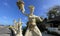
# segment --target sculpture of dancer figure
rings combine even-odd
[[[16,33],[17,29],[16,25],[17,27],[16,23],[17,24],[16,20],[15,19],[14,22],[14,26],[10,26],[9,29],[12,30],[13,33],[12,34],[13,36],[17,36],[16,35],[17,31]]]
[[[33,15],[34,7],[35,6],[31,6],[29,7],[30,9],[30,14],[28,16],[29,21],[28,26],[28,28],[26,32],[25,36],[42,36],[42,35],[36,24],[36,18],[40,19],[40,21],[42,21],[41,18],[40,18],[37,16]]]
[[[22,33],[22,25],[21,18],[20,20],[19,18],[17,23],[15,19],[14,22],[14,27],[12,27],[13,33],[14,31],[15,36],[23,36]]]
[[[40,17],[33,15],[34,9],[35,7],[31,5],[30,7],[29,5],[30,13],[30,14],[23,13],[25,12],[24,6],[24,2],[19,1],[18,3],[17,1],[17,4],[19,8],[22,12],[22,13],[28,17],[29,22],[27,30],[25,34],[25,36],[42,36],[42,35],[36,24],[36,18],[38,18],[41,22],[42,20]]]
[[[21,19],[18,19],[18,28],[16,36],[23,36],[22,33],[22,24]]]

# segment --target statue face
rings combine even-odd
[[[34,6],[29,6],[30,12],[33,13],[34,11]]]

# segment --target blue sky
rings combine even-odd
[[[27,21],[27,17],[21,13],[21,12],[18,8],[16,4],[17,0],[0,0],[0,24],[7,25],[13,25],[13,21],[14,19],[18,20],[18,18],[21,18],[23,23],[23,25],[24,27]],[[46,12],[47,14],[48,9],[54,6],[59,5],[60,5],[60,0],[22,0],[26,3],[25,4],[26,13],[30,13],[29,12],[28,6],[30,5],[34,5],[35,7],[35,9],[34,14],[38,16],[42,16],[43,18],[47,17]]]

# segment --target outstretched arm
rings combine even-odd
[[[42,22],[44,20],[40,17],[36,16],[36,20],[37,19]]]
[[[30,15],[22,12],[25,16],[29,16]]]

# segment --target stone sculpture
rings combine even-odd
[[[27,16],[29,21],[27,22],[29,22],[28,25],[27,32],[26,30],[25,36],[42,36],[41,32],[38,28],[36,24],[36,18],[38,18],[41,22],[42,20],[40,17],[36,16],[33,14],[35,7],[33,5],[29,6],[30,12],[30,14],[26,14],[25,12],[24,3],[25,2],[19,1],[17,3],[18,8],[20,9],[23,14]]]

